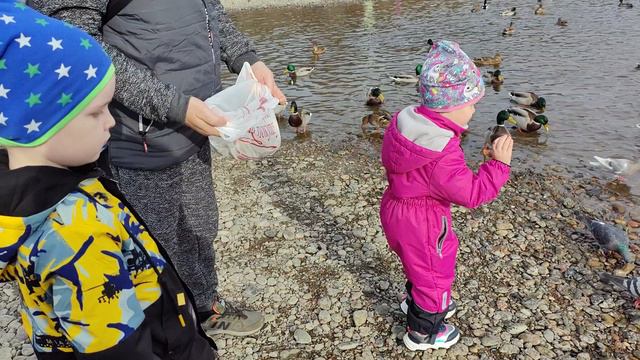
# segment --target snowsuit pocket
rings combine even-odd
[[[442,258],[442,251],[444,243],[449,231],[448,228],[448,224],[446,216],[442,216],[441,219],[442,224],[441,225],[441,230],[438,236],[437,243],[437,252],[440,258]]]

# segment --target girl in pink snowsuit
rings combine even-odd
[[[387,173],[389,185],[383,196],[381,204],[381,222],[390,247],[400,257],[407,280],[407,296],[401,306],[408,316],[408,329],[403,341],[410,350],[424,350],[432,348],[448,348],[458,341],[460,334],[456,327],[443,322],[455,312],[455,304],[451,298],[451,288],[454,280],[458,240],[452,228],[451,204],[475,208],[496,198],[501,188],[509,179],[512,144],[512,138],[505,136],[497,139],[493,145],[492,159],[481,166],[476,175],[467,167],[460,144],[460,136],[466,129],[475,109],[474,104],[484,96],[484,85],[479,70],[455,42],[440,41],[433,44],[424,64],[419,86],[422,104],[405,108],[395,116],[385,134],[382,150],[382,161]]]

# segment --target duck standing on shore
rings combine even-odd
[[[296,102],[292,101],[289,111],[290,113],[288,120],[289,125],[295,128],[297,134],[302,134],[306,133],[312,114],[311,112],[307,111],[302,108],[299,110]]]
[[[373,87],[368,91],[366,103],[367,106],[378,106],[383,104],[384,102],[384,96],[382,90],[378,87]]]
[[[502,34],[503,36],[512,35],[515,33],[515,28],[513,24],[513,21],[511,21],[508,27],[504,28],[502,32]]]
[[[540,97],[533,92],[521,92],[513,91],[508,93],[511,101],[516,103],[522,105],[538,110],[540,112],[544,112],[546,107],[546,100],[544,97]]]
[[[544,115],[540,115],[529,109],[522,108],[518,107],[512,107],[507,110],[511,116],[510,122],[515,125],[520,132],[525,133],[532,133],[536,132],[542,128],[544,128],[547,133],[549,132],[548,118]]]
[[[485,163],[491,156],[492,146],[494,141],[502,136],[511,136],[510,131],[506,128],[505,124],[507,121],[512,122],[513,120],[511,116],[508,111],[502,109],[497,115],[496,121],[496,125],[488,129],[485,136],[485,141],[482,149],[482,153]]]

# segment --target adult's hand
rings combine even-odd
[[[275,82],[273,73],[263,62],[259,61],[251,66],[254,74],[259,82],[267,86],[270,90],[272,95],[279,100],[280,104],[284,104],[287,100],[286,97],[278,87]]]
[[[215,110],[211,109],[202,101],[194,97],[190,97],[184,124],[199,133],[206,136],[219,136],[220,134],[217,127],[221,127],[226,125],[228,120],[223,114]]]

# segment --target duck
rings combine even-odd
[[[511,16],[515,16],[516,14],[516,7],[512,7],[511,9],[508,9],[501,12],[501,16],[506,17]]]
[[[540,112],[544,112],[546,105],[546,100],[544,97],[540,97],[532,92],[519,92],[513,91],[509,93],[510,100],[521,105],[524,105],[540,111]]]
[[[472,13],[476,13],[480,11],[482,7],[482,5],[478,3],[474,4],[474,5],[471,10]]]
[[[488,3],[487,5],[488,0],[484,0],[482,8],[483,10],[487,10],[488,8]]]
[[[509,35],[513,35],[515,32],[515,27],[513,26],[513,22],[510,22],[509,26],[503,29],[502,34],[504,36]]]
[[[487,71],[487,72],[490,76],[490,84],[495,85],[502,85],[504,82],[504,76],[502,75],[500,70],[496,70],[494,71]]]
[[[568,26],[568,21],[559,17],[556,23],[556,25],[561,26],[563,27]]]
[[[633,8],[633,4],[629,3],[624,3],[624,0],[619,0],[619,4],[618,6],[622,8]]]
[[[315,67],[302,67],[298,68],[294,65],[292,64],[288,64],[286,70],[284,71],[290,75],[293,73],[297,76],[301,77],[310,75],[315,69]]]
[[[492,57],[484,57],[474,58],[473,61],[476,66],[497,66],[501,64],[503,58],[502,57],[497,51],[496,54]]]
[[[283,116],[284,112],[287,107],[287,102],[284,102],[286,103],[276,105],[275,109],[274,107],[274,112],[278,121],[279,121],[283,120]]]
[[[324,46],[320,46],[318,43],[314,42],[313,41],[312,53],[313,55],[318,56],[323,54],[326,52],[326,48]]]
[[[367,97],[366,105],[371,106],[378,106],[384,103],[384,96],[381,89],[378,87],[374,87],[369,90]]]
[[[376,110],[370,114],[363,116],[361,126],[363,132],[366,132],[366,129],[371,125],[378,130],[387,128],[389,124],[392,119],[392,114],[385,110]]]
[[[390,79],[398,83],[416,83],[419,81],[419,77],[422,71],[423,66],[422,64],[418,64],[415,68],[415,75],[405,74],[396,75],[392,75],[391,74]]]
[[[296,134],[302,134],[306,132],[312,116],[312,113],[303,109],[298,110],[297,102],[292,101],[289,111],[290,114],[288,120],[289,125],[296,128]]]
[[[534,14],[537,15],[544,15],[545,11],[541,2],[539,1],[534,10]]]
[[[635,68],[636,70],[640,70],[640,63],[638,63]]]
[[[495,140],[502,136],[511,136],[510,131],[506,128],[505,123],[513,121],[512,117],[507,110],[502,110],[497,114],[496,121],[496,125],[488,129],[485,138],[485,142],[482,151],[485,163],[491,155],[492,145]]]
[[[538,114],[532,110],[519,107],[512,107],[507,110],[510,115],[509,122],[516,126],[519,131],[525,133],[531,133],[536,132],[543,127],[548,134],[549,131],[548,118],[544,115]]]

